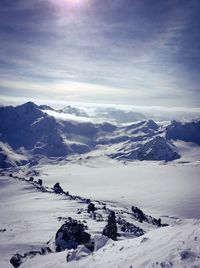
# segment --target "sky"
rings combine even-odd
[[[200,0],[46,0],[0,0],[0,91],[1,103],[26,100],[38,100],[43,103],[56,102],[82,102],[102,104],[135,105],[147,107],[153,106],[192,109],[199,108],[200,98]]]

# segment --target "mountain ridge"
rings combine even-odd
[[[94,150],[98,150],[99,146],[104,147],[107,156],[119,160],[125,160],[129,161],[138,160],[172,161],[181,157],[172,141],[175,140],[182,140],[186,142],[193,142],[200,146],[200,121],[193,121],[184,123],[173,121],[166,126],[157,123],[152,120],[145,120],[134,122],[125,126],[116,125],[106,122],[102,123],[82,122],[71,120],[59,120],[45,112],[47,108],[55,110],[47,105],[37,105],[31,101],[15,107],[11,106],[0,107],[0,131],[1,151],[0,168],[21,164],[21,162],[10,160],[11,151],[21,155],[25,153],[27,161],[31,161],[35,158],[39,159],[45,157],[49,158],[54,157],[66,159],[71,155],[77,155],[87,153]],[[5,150],[5,146],[9,146],[9,151]],[[70,109],[74,107],[66,106]],[[5,145],[3,150],[3,144]]]

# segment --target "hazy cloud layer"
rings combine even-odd
[[[200,24],[200,4],[198,0],[170,0],[164,1],[142,0],[73,0],[34,0],[30,1],[24,0],[11,1],[4,0],[0,1],[0,90],[2,97],[40,98],[48,100],[53,98],[59,101],[78,101],[142,105],[198,107],[200,99],[199,85],[200,81],[200,36],[199,32]]]

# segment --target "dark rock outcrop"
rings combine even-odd
[[[143,212],[143,211],[138,208],[139,207],[132,206],[131,211],[132,209],[133,215],[134,217],[142,223],[144,221],[148,221],[147,217],[146,216]]]
[[[34,180],[33,176],[32,178],[31,176],[29,179],[30,182],[33,182]]]
[[[27,258],[32,258],[36,256],[37,255],[44,255],[48,253],[51,253],[52,251],[49,247],[45,247],[38,250],[34,250],[27,252],[23,255],[22,255],[18,253],[17,253],[10,259],[10,263],[14,266],[12,267],[18,268],[21,264],[27,260]]]
[[[53,189],[56,194],[60,194],[63,193],[63,190],[58,181],[54,186]]]
[[[56,249],[57,252],[67,249],[73,249],[77,248],[77,246],[82,244],[85,245],[90,241],[90,237],[91,235],[89,233],[85,232],[86,227],[80,222],[77,221],[69,217],[57,232],[56,235],[55,239]]]
[[[92,203],[90,203],[87,208],[87,211],[88,213],[93,212],[96,210],[95,205]]]
[[[42,186],[43,182],[42,179],[38,179],[38,185]]]
[[[22,264],[22,259],[23,261],[24,256],[21,256],[23,255],[16,253],[18,254],[16,254],[10,259],[10,263],[14,266],[13,267],[17,268],[18,267]]]
[[[117,225],[116,221],[115,212],[113,211],[111,211],[110,215],[108,217],[108,223],[105,227],[102,234],[107,237],[112,239],[113,240],[117,240]]]
[[[134,225],[134,224],[127,221],[125,219],[119,218],[117,221],[117,222],[120,227],[121,231],[127,233],[131,233],[135,236],[138,237],[144,234],[146,232],[141,228],[139,227]]]
[[[151,216],[144,214],[144,212],[137,207],[136,206],[132,206],[131,210],[132,210],[134,218],[137,220],[142,223],[143,222],[147,222],[149,224],[156,225],[158,227],[163,227],[168,226],[167,224],[163,224],[161,223],[161,219],[159,218],[157,219]]]

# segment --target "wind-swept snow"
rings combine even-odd
[[[119,204],[127,206],[136,205],[142,208],[148,213],[158,216],[167,215],[190,218],[193,217],[200,217],[199,209],[197,209],[197,204],[200,204],[200,176],[200,166],[188,165],[170,164],[164,165],[163,163],[149,162],[147,161],[124,164],[120,162],[113,161],[108,158],[100,158],[102,157],[87,159],[87,157],[79,160],[78,158],[74,160],[74,164],[70,163],[40,165],[37,169],[40,172],[45,184],[49,186],[59,181],[63,187],[65,191],[69,191],[75,194],[81,195],[87,198],[91,198],[105,201],[116,202]]]
[[[24,253],[29,252],[34,250],[38,251],[42,248],[47,247],[47,242],[50,240],[54,241],[56,233],[61,224],[66,218],[71,217],[75,219],[83,221],[87,224],[89,233],[93,235],[101,234],[106,224],[110,209],[115,210],[123,219],[124,223],[119,223],[119,228],[118,232],[122,236],[118,239],[124,239],[125,234],[120,227],[121,226],[128,221],[132,224],[144,229],[140,231],[137,227],[132,226],[137,229],[138,236],[147,231],[157,228],[156,222],[153,222],[153,218],[149,217],[149,222],[140,223],[137,218],[134,217],[130,210],[128,210],[115,206],[106,204],[107,210],[103,209],[104,204],[94,201],[97,210],[95,219],[91,215],[87,213],[87,203],[81,198],[77,198],[70,195],[62,195],[55,194],[51,188],[47,188],[49,192],[42,192],[37,190],[37,183],[27,182],[22,178],[14,176],[12,177],[0,176],[0,203],[1,219],[0,248],[0,267],[9,267],[8,263],[11,257],[17,253],[24,255]],[[134,237],[137,235],[131,232],[126,234],[129,237]]]
[[[112,268],[116,267],[121,268],[134,268],[155,267],[168,268],[172,267],[181,268],[200,268],[200,222],[196,220],[183,221],[179,220],[171,226],[166,227],[154,230],[138,238],[116,242],[109,240],[107,244],[98,251],[78,261],[73,261],[66,264],[65,259],[68,252],[64,252],[55,254],[50,254],[43,257],[38,257],[29,261],[29,267],[47,268],[51,267],[60,268],[68,267],[73,268],[100,268],[104,267],[108,268]],[[25,264],[20,267],[26,267]]]

